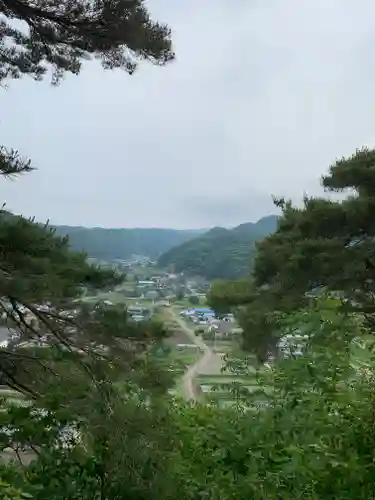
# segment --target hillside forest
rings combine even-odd
[[[272,215],[261,219],[255,223],[244,223],[232,229],[217,227],[176,247],[172,248],[160,256],[158,260],[158,265],[163,268],[170,268],[177,272],[183,272],[190,275],[197,275],[202,276],[209,280],[218,279],[234,279],[247,275],[250,271],[255,251],[255,243],[276,229],[278,217]]]
[[[199,275],[209,280],[216,279],[233,279],[246,275],[250,270],[255,243],[276,229],[277,216],[266,216],[255,223],[244,223],[232,229],[217,227],[210,230],[181,230],[154,228],[115,229],[73,227],[69,226],[55,226],[56,234],[62,236],[68,236],[72,250],[80,252],[84,251],[90,257],[109,262],[116,259],[130,260],[136,256],[144,256],[152,260],[156,260],[159,267],[169,269],[178,273],[182,272],[192,276]]]
[[[184,243],[204,233],[206,230],[180,230],[156,228],[122,228],[118,229],[90,228],[66,226],[55,226],[56,234],[62,236],[68,236],[70,245],[72,250],[80,252],[85,251],[89,257],[109,261],[116,259],[128,260],[135,256],[145,256],[152,260],[156,260],[160,255],[174,247]]]
[[[0,220],[0,306],[2,326],[11,330],[9,342],[0,348],[1,405],[0,420],[0,498],[7,500],[194,500],[375,499],[375,416],[374,412],[375,248],[375,149],[359,148],[352,156],[336,160],[321,181],[326,191],[341,193],[340,200],[307,196],[300,207],[283,198],[274,201],[282,212],[275,231],[256,243],[251,273],[239,279],[215,281],[206,299],[219,313],[233,312],[242,328],[239,346],[224,357],[228,371],[236,375],[236,382],[229,386],[233,404],[220,406],[212,400],[190,401],[170,392],[173,374],[165,353],[170,334],[166,320],[131,321],[127,307],[84,300],[88,292],[116,288],[126,279],[120,273],[89,264],[84,254],[71,250],[68,238],[57,235],[49,226],[2,212]],[[162,66],[174,59],[170,28],[152,20],[142,0],[88,4],[79,0],[33,4],[23,1],[2,3],[2,36],[8,40],[0,46],[0,80],[7,83],[27,75],[38,82],[52,73],[55,84],[67,73],[80,74],[81,66],[96,57],[107,71],[118,67],[131,75],[140,60]],[[34,166],[21,155],[5,146],[0,151],[0,172],[4,178],[29,173]],[[212,351],[201,341],[200,357],[212,358]],[[179,325],[184,324],[176,310],[165,308]],[[281,342],[287,335],[291,342],[286,349]]]

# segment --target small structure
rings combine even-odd
[[[144,321],[146,317],[141,314],[136,314],[132,316],[132,320],[136,322]]]
[[[156,286],[156,283],[154,281],[148,280],[144,280],[146,281],[138,281],[137,286],[139,288],[143,288],[152,287]]]
[[[169,307],[170,305],[170,304],[169,300],[161,300],[159,301],[154,305],[164,307]]]
[[[147,320],[149,319],[151,314],[149,309],[141,306],[128,306],[127,311],[132,320],[137,321],[137,322]]]
[[[212,309],[208,308],[190,308],[181,312],[180,315],[188,319],[194,323],[201,325],[208,325],[212,323],[215,319],[215,313]]]
[[[159,295],[157,291],[153,290],[151,290],[145,293],[145,298],[148,300],[153,300],[157,299]]]

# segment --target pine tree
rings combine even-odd
[[[74,300],[79,299],[83,289],[115,286],[123,277],[87,264],[85,255],[71,252],[67,238],[58,238],[48,224],[44,226],[1,210],[0,215],[0,313],[7,324],[16,328],[19,339],[0,351],[0,383],[28,392],[32,386],[31,369],[38,365],[37,357],[19,353],[15,344],[43,336],[55,344],[68,350],[90,346],[98,329],[98,321],[104,321],[106,310],[100,318],[86,307],[83,311]],[[0,83],[7,84],[13,79],[28,75],[38,81],[51,74],[53,84],[58,84],[66,72],[78,74],[84,61],[98,58],[105,69],[121,68],[131,75],[142,59],[161,66],[174,58],[168,26],[151,21],[144,0],[107,0],[96,2],[78,0],[48,1],[6,0],[0,3],[0,12],[3,16],[0,22]],[[33,168],[31,161],[14,150],[0,146],[0,174],[5,178],[31,172]],[[106,326],[105,335],[115,337],[119,329],[127,324],[126,315],[122,314]]]
[[[371,332],[375,332],[375,192],[375,150],[361,148],[350,157],[337,160],[330,168],[328,174],[322,178],[322,185],[329,192],[338,192],[343,195],[341,200],[334,200],[323,197],[304,197],[303,206],[299,207],[284,199],[274,200],[283,212],[276,232],[267,237],[257,245],[257,253],[251,278],[253,291],[237,297],[232,290],[234,285],[227,285],[227,296],[217,288],[211,302],[225,303],[242,307],[241,321],[244,328],[244,340],[248,348],[257,352],[266,350],[266,354],[273,350],[282,333],[276,321],[274,312],[291,312],[307,306],[316,294],[328,293],[341,303],[341,307],[352,310],[365,319]]]
[[[102,0],[95,2],[86,2],[82,0],[45,1],[3,0],[0,6],[0,13],[4,16],[0,24],[0,80],[28,75],[38,80],[45,76],[48,66],[53,68],[53,82],[58,82],[65,72],[79,73],[83,61],[94,57],[100,60],[105,69],[121,68],[130,73],[135,70],[139,59],[145,59],[157,64],[164,64],[173,59],[169,27],[152,21],[146,9],[144,0]],[[13,20],[21,21],[26,24],[27,30],[22,26]]]

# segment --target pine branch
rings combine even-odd
[[[35,169],[31,166],[31,161],[28,159],[21,156],[16,150],[12,149],[9,150],[2,145],[0,148],[0,174],[6,177],[10,177],[31,171]]]

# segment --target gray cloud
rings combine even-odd
[[[234,194],[229,191],[227,194],[220,197],[214,195],[208,196],[192,196],[186,200],[186,210],[192,219],[200,221],[200,227],[217,226],[233,227],[244,222],[244,220],[254,222],[260,218],[270,214],[280,213],[274,206],[271,197],[259,194],[254,191],[247,193],[238,192]],[[244,214],[247,214],[247,218],[244,218]],[[250,218],[248,214],[251,214]]]
[[[68,76],[59,88],[26,80],[12,83],[8,91],[0,90],[0,136],[3,143],[19,149],[32,158],[38,170],[15,182],[1,181],[0,196],[13,210],[57,223],[110,226],[154,226],[197,227],[221,224],[229,225],[256,219],[271,212],[270,194],[284,195],[299,199],[304,191],[312,195],[319,192],[319,177],[336,157],[349,154],[362,144],[375,144],[374,56],[375,48],[375,4],[369,0],[340,0],[305,2],[294,0],[245,1],[199,0],[150,0],[150,6],[156,17],[173,27],[177,61],[163,69],[143,65],[132,78],[120,72],[103,72],[95,63],[88,65],[79,77]]]

